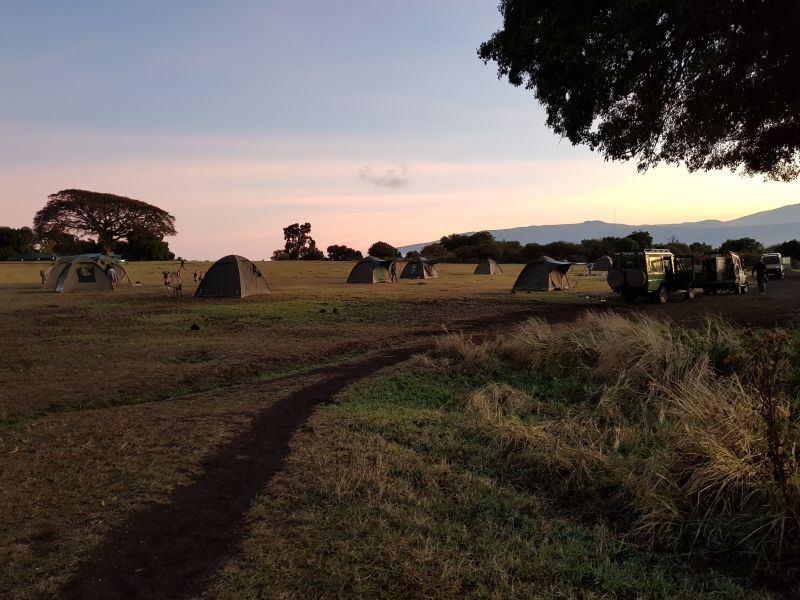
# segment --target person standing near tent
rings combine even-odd
[[[767,269],[766,265],[763,260],[759,260],[754,266],[752,270],[752,274],[757,277],[758,288],[760,293],[764,295],[765,291],[767,274]]]
[[[116,271],[113,266],[109,266],[106,271],[106,274],[110,280],[112,285],[112,288],[115,287],[118,281],[118,277]]]
[[[391,265],[390,266],[390,274],[391,282],[394,283],[399,283],[399,280],[397,274],[396,266],[396,262],[392,261]]]

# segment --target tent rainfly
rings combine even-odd
[[[51,269],[45,282],[44,289],[60,292],[101,291],[110,292],[114,290],[114,283],[129,281],[128,275],[123,267],[111,257],[100,254],[85,254],[83,255],[60,257]]]
[[[502,273],[502,270],[498,264],[492,259],[486,259],[479,263],[474,271],[474,274],[487,275],[491,275],[498,274]]]
[[[391,260],[385,260],[371,256],[367,256],[359,261],[353,268],[348,276],[347,283],[363,283],[367,284],[391,282],[390,270],[392,265],[395,261]]]
[[[613,261],[612,257],[605,255],[597,259],[594,263],[592,271],[601,271],[606,272],[610,270],[612,265]]]
[[[524,267],[513,286],[512,291],[545,291],[566,290],[570,289],[567,275],[574,263],[563,261],[558,261],[546,256],[543,256],[532,261]]]
[[[422,257],[417,257],[408,261],[403,270],[400,276],[401,279],[422,279],[435,278],[439,276],[434,266],[435,263]]]
[[[271,291],[263,275],[256,265],[246,258],[236,255],[228,255],[215,262],[204,275],[195,293],[195,297],[232,298],[241,298],[254,295],[270,294]]]

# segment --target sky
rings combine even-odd
[[[152,203],[174,214],[179,235],[168,239],[172,251],[187,258],[214,259],[232,252],[261,260],[283,245],[282,227],[294,222],[310,222],[318,247],[345,244],[363,250],[379,239],[397,246],[429,241],[454,232],[595,220],[635,224],[734,218],[800,201],[800,183],[766,182],[729,172],[689,173],[682,167],[662,166],[640,175],[633,163],[612,163],[551,133],[544,125],[545,114],[531,93],[497,79],[495,66],[477,59],[477,47],[502,25],[496,0],[313,1],[107,0],[0,0],[0,226],[27,227],[52,192],[72,188],[114,193]]]

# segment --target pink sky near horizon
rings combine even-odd
[[[235,158],[171,156],[150,160],[83,160],[77,164],[0,166],[0,191],[14,202],[3,207],[3,223],[12,226],[30,225],[35,211],[43,206],[49,194],[67,187],[105,191],[137,198],[164,208],[175,216],[179,235],[168,240],[175,254],[194,259],[213,259],[232,252],[259,259],[269,257],[273,250],[282,246],[282,227],[293,222],[310,222],[319,247],[342,243],[363,250],[380,239],[398,246],[429,241],[454,232],[600,220],[636,225],[715,219],[725,220],[799,201],[798,184],[772,183],[724,172],[687,174],[682,168],[662,167],[640,175],[631,164],[613,164],[591,155],[558,160],[448,161],[407,158],[403,161],[408,184],[393,188],[381,187],[360,179],[359,172],[368,165],[377,176],[399,165],[393,161],[368,163],[366,156],[279,159],[248,154],[246,143],[231,153]]]

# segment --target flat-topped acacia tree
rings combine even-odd
[[[113,242],[124,239],[133,234],[146,232],[159,238],[177,233],[174,224],[174,217],[166,211],[145,202],[118,195],[83,190],[69,189],[50,195],[47,204],[34,216],[34,228],[41,237],[47,237],[48,232],[57,232],[74,234],[80,236],[85,235],[96,236],[105,254],[110,254]]]
[[[684,163],[691,171],[726,168],[785,182],[800,176],[800,3],[796,0],[668,0],[499,0],[504,25],[478,51],[481,60],[497,62],[499,77],[506,77],[511,84],[532,90],[547,112],[547,125],[574,144],[584,144],[612,160],[636,160],[640,171],[661,163]]]

